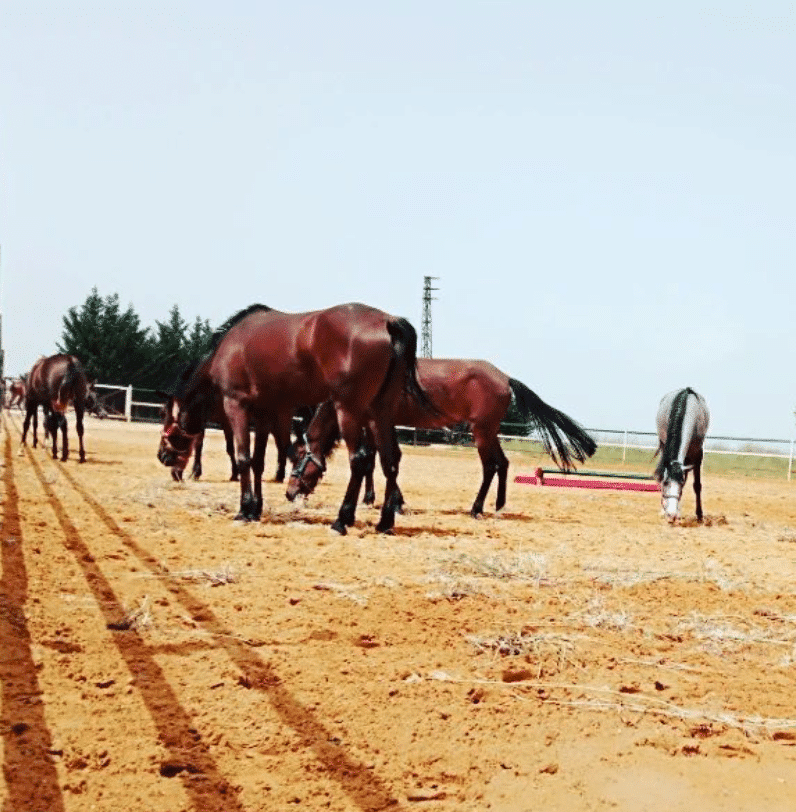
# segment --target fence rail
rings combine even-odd
[[[160,422],[162,418],[163,400],[159,400],[155,390],[136,388],[130,385],[95,384],[98,399],[108,417],[129,421]],[[706,455],[722,455],[741,458],[759,458],[765,460],[787,460],[785,475],[791,481],[796,438],[783,439],[719,436],[708,435],[704,448]],[[654,453],[658,446],[657,432],[620,429],[587,429],[602,449],[615,449],[621,456],[618,461],[624,464],[632,461],[629,456],[643,452]],[[472,435],[466,427],[451,429],[417,429],[410,427],[398,427],[399,442],[417,444],[437,444],[473,445]],[[500,439],[520,447],[527,446],[528,451],[542,447],[538,436],[524,434],[524,425],[503,423]],[[641,465],[645,461],[636,459]]]

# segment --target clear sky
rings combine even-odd
[[[117,2],[5,0],[0,18],[0,282],[7,375],[25,372],[39,355],[55,352],[66,308],[82,303],[94,285],[103,296],[116,292],[151,327],[176,303],[188,321],[199,315],[215,325],[252,301],[295,312],[359,300],[409,318],[420,332],[423,275],[440,276],[433,314],[434,356],[486,358],[589,427],[651,430],[661,395],[689,384],[706,396],[712,412],[711,434],[791,438],[795,429],[796,87],[796,15],[792,2],[567,2],[435,0],[303,2],[168,0]]]

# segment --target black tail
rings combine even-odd
[[[565,414],[548,405],[524,384],[516,379],[508,379],[514,396],[516,405],[529,431],[536,430],[540,435],[546,451],[558,466],[564,470],[573,469],[575,460],[582,463],[588,457],[592,456],[597,448],[596,442],[582,427]]]
[[[82,367],[69,357],[66,367],[58,392],[58,397],[61,402],[74,401],[78,399],[80,395],[80,389],[78,385],[83,372]]]
[[[403,358],[406,365],[406,374],[403,387],[405,392],[412,397],[425,408],[435,409],[428,396],[420,385],[417,375],[417,335],[415,329],[407,319],[396,317],[387,321],[387,328],[392,340],[396,360]],[[392,371],[392,367],[385,380],[385,388],[389,381]]]
[[[661,457],[656,468],[654,476],[659,482],[663,481],[666,470],[670,463],[677,460],[682,438],[683,425],[688,397],[696,394],[692,388],[688,387],[679,391],[673,400],[668,417],[667,426],[666,440],[661,449]]]

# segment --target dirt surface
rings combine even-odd
[[[0,791],[3,812],[58,811],[417,810],[535,812],[539,810],[788,810],[796,809],[796,482],[713,477],[708,460],[704,478],[705,523],[669,526],[660,518],[657,494],[539,487],[510,483],[506,511],[475,522],[467,513],[481,474],[473,450],[461,448],[405,448],[400,481],[411,511],[398,517],[395,536],[376,535],[377,510],[360,507],[357,525],[345,538],[329,533],[346,481],[345,454],[337,453],[319,490],[307,503],[289,505],[282,485],[266,484],[267,514],[259,524],[234,523],[239,499],[218,434],[207,443],[202,481],[174,484],[155,458],[158,427],[87,420],[87,463],[53,461],[42,447],[18,455],[20,416],[5,414],[2,440],[1,749],[5,779]],[[514,454],[511,474],[530,473],[541,460]],[[693,515],[693,494],[688,488],[683,513]]]

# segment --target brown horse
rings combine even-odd
[[[26,381],[24,377],[12,381],[9,385],[9,398],[7,408],[10,409],[16,405],[19,409],[23,409],[26,390]]]
[[[370,425],[386,479],[384,504],[377,530],[384,533],[393,528],[398,469],[393,440],[395,403],[405,387],[423,399],[416,377],[416,332],[407,321],[362,304],[343,304],[324,310],[292,315],[255,304],[230,319],[215,335],[211,355],[194,373],[181,395],[178,416],[168,435],[162,435],[158,458],[166,465],[174,464],[181,445],[186,448],[196,441],[218,394],[232,430],[241,486],[240,520],[259,519],[262,511],[261,477],[263,468],[265,427],[269,420],[280,444],[287,449],[294,409],[330,400],[348,450],[352,476],[333,528],[342,535],[353,522],[364,470],[357,452],[365,425]],[[310,442],[310,453],[304,458],[302,468],[292,476],[287,497],[311,493],[326,468]],[[249,423],[254,423],[257,436],[254,457],[250,455]]]
[[[473,517],[482,516],[485,499],[495,474],[498,478],[496,511],[505,505],[509,463],[500,444],[499,431],[513,397],[515,404],[528,432],[535,431],[539,436],[547,452],[562,469],[571,469],[576,461],[582,462],[596,451],[596,443],[575,421],[543,401],[523,383],[510,377],[486,360],[476,360],[418,358],[417,365],[419,382],[432,405],[424,405],[406,396],[400,398],[395,414],[396,425],[428,429],[452,427],[464,423],[469,425],[482,465],[482,482],[470,512]],[[308,432],[308,438],[314,429],[324,436],[327,450],[335,440],[332,412],[327,404],[322,404],[318,411],[315,423]],[[372,503],[375,497],[372,478],[373,457],[372,452],[366,478],[365,503]],[[298,458],[303,454],[298,448]]]
[[[193,361],[179,370],[173,383],[156,393],[165,399],[163,430],[164,437],[169,437],[175,432],[172,428],[177,422],[182,403],[181,396],[192,376],[199,366],[209,361],[205,360],[201,361]],[[184,444],[180,450],[175,448],[173,456],[176,461],[171,467],[172,478],[176,481],[182,481],[185,468],[192,453],[194,458],[191,474],[192,479],[199,479],[202,474],[202,459],[204,436],[204,429],[193,443]],[[235,455],[234,440],[229,422],[224,411],[220,392],[215,390],[212,409],[208,416],[208,421],[218,423],[224,433],[226,449],[231,465],[230,481],[238,481],[239,473]],[[274,427],[275,421],[271,419],[265,421],[266,436],[261,441],[255,436],[255,446],[263,442],[263,455],[267,446],[267,434],[273,434],[277,445],[277,466],[274,482],[283,482],[286,474],[287,448],[282,445]],[[297,437],[301,440],[314,410],[307,407],[300,407],[294,420]],[[180,440],[175,436],[178,445]]]
[[[67,461],[69,453],[65,411],[70,403],[74,406],[79,447],[80,463],[85,462],[83,415],[86,409],[93,407],[94,400],[92,390],[80,360],[74,355],[59,354],[37,360],[28,375],[25,401],[26,413],[23,425],[22,445],[26,445],[26,437],[31,419],[33,419],[33,447],[37,446],[37,408],[43,406],[45,426],[52,438],[52,457],[57,460],[57,432],[60,427],[62,434],[62,461]]]

